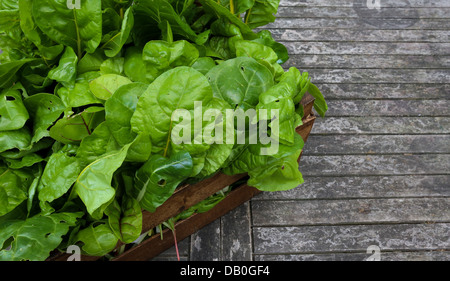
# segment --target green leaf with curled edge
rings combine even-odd
[[[140,203],[141,207],[148,211],[153,212],[169,198],[173,193],[175,189],[181,182],[189,177],[192,172],[193,166],[192,159],[188,152],[183,151],[176,153],[169,158],[167,158],[160,155],[153,155],[136,173],[134,189],[132,190],[133,196]]]
[[[17,90],[5,90],[0,93],[0,131],[5,131],[16,130],[22,128],[25,124],[25,123],[29,118],[29,114],[25,106],[24,106],[21,93]]]
[[[50,136],[48,128],[59,118],[64,111],[66,107],[58,96],[50,94],[42,93],[40,94],[33,95],[24,100],[24,103],[31,117],[32,123],[33,132],[33,136],[31,140],[32,143],[35,143],[45,137]]]
[[[6,221],[0,225],[0,261],[20,261],[24,260],[37,261],[43,261],[49,256],[50,252],[56,248],[62,241],[62,236],[67,234],[70,228],[75,225],[78,218],[83,214],[78,212],[76,213],[55,213],[44,216],[38,215],[24,220]],[[10,249],[5,248],[10,241]]]
[[[111,185],[113,174],[122,164],[126,156],[131,143],[121,148],[120,150],[112,152],[99,158],[85,167],[81,172],[75,182],[74,189],[84,203],[90,215],[99,220],[102,216],[104,211],[114,198],[115,194],[115,190]]]

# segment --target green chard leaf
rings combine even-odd
[[[112,201],[114,199],[115,191],[111,184],[113,174],[122,164],[125,159],[129,148],[131,144],[127,144],[122,149],[110,153],[99,158],[85,167],[76,179],[74,188],[77,193],[85,205],[89,214],[97,218],[101,218],[105,209]]]
[[[39,215],[23,220],[7,221],[0,225],[0,260],[5,261],[19,261],[23,260],[38,261],[44,260],[49,256],[50,252],[58,246],[62,241],[62,236],[68,233],[70,227],[75,226],[77,218],[81,217],[81,213],[56,213],[45,216]],[[3,248],[4,244],[12,237],[11,249],[7,250]]]
[[[24,106],[21,93],[17,90],[5,90],[0,93],[0,131],[4,131],[15,130],[22,128],[25,124],[25,123],[29,118],[29,114],[25,106]]]
[[[133,191],[133,196],[140,203],[141,207],[148,211],[153,212],[169,198],[173,193],[175,189],[181,182],[189,177],[192,172],[193,164],[191,156],[186,152],[181,151],[168,158],[158,155],[154,155],[137,171],[135,180],[136,182]]]
[[[79,9],[75,7],[69,7],[66,0],[33,0],[32,13],[36,24],[48,37],[57,42],[71,47],[80,59],[83,52],[93,53],[100,43],[102,31],[102,18],[101,1],[91,0],[80,1],[81,6]]]
[[[108,222],[111,229],[118,239],[119,239],[124,243],[130,243],[134,241],[141,235],[142,229],[142,211],[139,203],[136,199],[126,196],[124,196],[122,200],[122,207],[116,200],[108,206],[104,213],[108,216]]]

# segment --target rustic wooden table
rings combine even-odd
[[[379,250],[381,260],[450,260],[450,0],[374,0],[369,8],[366,0],[281,0],[277,22],[268,26],[276,38],[287,44],[291,57],[284,67],[295,66],[309,72],[326,97],[330,108],[326,118],[317,120],[302,157],[300,168],[307,182],[293,191],[275,193],[263,193],[179,243],[182,260],[364,260],[372,255],[367,253],[369,246]],[[158,256],[154,260],[175,260],[175,251],[171,249]]]

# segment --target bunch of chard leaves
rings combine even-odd
[[[295,132],[295,127],[301,124],[303,109],[299,102],[307,91],[316,98],[315,109],[323,117],[328,107],[318,88],[311,83],[307,73],[294,68],[285,71],[281,65],[289,58],[286,47],[275,41],[268,30],[252,31],[275,20],[279,0],[142,0],[138,1],[94,0],[0,0],[0,260],[45,260],[55,250],[64,251],[70,245],[80,245],[83,254],[101,256],[113,250],[119,242],[130,243],[138,238],[142,229],[142,209],[152,212],[169,198],[179,184],[199,181],[220,172],[228,174],[249,173],[249,184],[265,191],[285,190],[297,187],[303,180],[296,161],[303,147],[303,140]],[[172,131],[183,119],[173,120],[172,115],[180,110],[198,114],[195,101],[202,101],[201,115],[210,110],[223,113],[229,110],[280,110],[279,130],[271,132],[272,117],[263,118],[268,125],[268,133],[280,140],[278,152],[269,155],[262,153],[268,146],[260,142],[220,144],[201,139],[190,144],[174,142]],[[198,132],[211,132],[211,124],[218,120],[205,120],[198,125],[184,127],[183,135],[198,139]],[[233,120],[221,120],[236,133],[246,133],[246,129],[236,127]],[[193,212],[211,208],[213,203],[206,201]]]

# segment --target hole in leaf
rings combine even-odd
[[[17,99],[15,97],[11,96],[5,96],[6,101],[14,101]]]
[[[4,251],[8,251],[11,250],[12,246],[12,244],[14,241],[15,240],[13,236],[11,236],[11,237],[5,240],[3,244],[4,245],[0,245],[0,250]]]
[[[62,223],[60,224],[65,223],[67,222],[65,220],[61,220],[59,223]]]
[[[159,180],[157,183],[159,186],[165,186],[166,184],[166,180],[164,179]]]
[[[274,102],[278,102],[277,103],[281,100],[277,100]]]
[[[45,238],[48,238],[51,234],[52,233],[47,233],[45,236]]]
[[[50,100],[49,103],[52,104],[54,103]]]
[[[245,70],[244,66],[242,66],[239,68],[243,71],[245,71]]]

